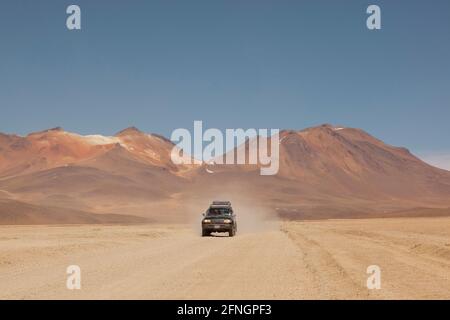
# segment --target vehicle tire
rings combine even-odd
[[[209,236],[210,236],[210,233],[208,231],[204,230],[202,230],[202,237]]]
[[[233,227],[229,232],[229,236],[232,237],[236,236],[235,235],[235,230]]]

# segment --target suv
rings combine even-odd
[[[232,237],[236,234],[237,226],[236,217],[229,201],[213,201],[208,210],[203,214],[204,218],[202,220],[202,236],[209,236],[213,232],[228,232],[229,236]]]

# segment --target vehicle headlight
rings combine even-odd
[[[203,223],[211,223],[211,220],[209,219],[205,219],[204,218]]]
[[[223,222],[228,224],[233,222],[232,221],[231,219],[230,219],[225,219]]]

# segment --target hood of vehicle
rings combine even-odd
[[[207,216],[203,218],[203,220],[207,219],[212,220],[220,220],[229,219],[233,220],[233,217],[229,216],[222,215],[220,216]]]

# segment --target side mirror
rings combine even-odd
[[[205,216],[205,213],[202,213],[202,216]]]

